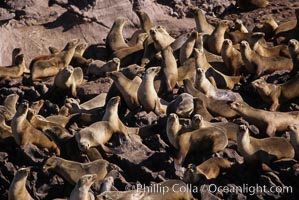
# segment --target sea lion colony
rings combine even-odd
[[[78,39],[68,41],[61,51],[52,46],[49,54],[35,57],[27,68],[24,62],[24,52],[17,47],[12,53],[12,66],[0,66],[0,77],[8,82],[20,77],[22,82],[41,94],[37,102],[26,102],[26,95],[21,98],[16,94],[0,94],[4,100],[0,108],[0,144],[5,150],[5,145],[12,145],[30,161],[18,163],[7,154],[9,162],[15,162],[18,169],[14,177],[1,178],[3,195],[11,199],[32,199],[33,196],[40,199],[60,198],[81,199],[104,199],[110,197],[114,199],[194,199],[190,191],[174,193],[156,194],[152,192],[135,190],[124,192],[124,185],[130,185],[137,180],[148,184],[152,181],[170,186],[176,184],[187,186],[180,179],[199,187],[209,183],[224,184],[222,180],[230,180],[237,171],[245,171],[252,175],[237,178],[254,183],[262,183],[261,177],[284,186],[285,177],[296,180],[294,171],[290,170],[297,164],[299,143],[297,127],[299,122],[299,112],[288,109],[298,96],[299,43],[294,36],[299,26],[275,33],[279,24],[270,32],[260,27],[253,29],[266,32],[252,32],[245,27],[239,19],[235,22],[236,30],[232,31],[232,22],[219,19],[213,25],[208,22],[200,8],[194,7],[191,10],[196,23],[196,30],[183,39],[174,38],[168,33],[166,28],[150,21],[150,16],[142,10],[137,11],[141,26],[130,38],[124,38],[122,32],[129,20],[123,17],[116,19],[106,39],[106,47],[111,55],[111,60],[105,61],[84,58],[83,52],[88,47]],[[119,159],[127,153],[139,150],[121,147],[136,143],[136,136],[148,152],[160,153],[158,149],[148,144],[148,140],[159,139],[166,147],[166,164],[160,160],[168,168],[161,174],[154,172],[155,168],[147,169],[147,179],[150,173],[156,173],[154,180],[141,180],[130,172],[128,164],[131,158],[117,166]],[[82,104],[78,100],[78,86],[93,79],[108,77],[114,81],[107,94],[102,93]],[[250,1],[252,6],[265,7],[268,1]],[[147,123],[137,124],[138,115],[147,117]],[[38,191],[42,189],[43,181],[49,184],[42,195]],[[193,191],[193,196],[204,198],[203,193]],[[55,188],[61,188],[66,185],[65,191],[55,192]],[[261,19],[261,23],[269,23],[268,16]],[[133,163],[133,170],[144,165]],[[266,46],[265,39],[269,43],[273,43],[274,47]],[[238,1],[241,8],[246,5]],[[274,194],[280,197],[288,194]],[[35,178],[35,183],[27,181]],[[298,20],[299,11],[295,11]],[[291,141],[286,136],[289,132]],[[106,178],[110,180],[107,187]]]

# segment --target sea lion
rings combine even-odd
[[[274,35],[275,30],[278,28],[278,25],[274,18],[271,14],[261,16],[260,23],[256,24],[252,31],[253,32],[261,32],[265,34],[265,38],[268,39],[272,38]]]
[[[190,57],[193,51],[193,47],[194,48],[197,37],[197,32],[195,31],[193,31],[189,37],[180,49],[179,60],[180,64],[183,65],[186,60]]]
[[[275,111],[279,108],[280,104],[288,101],[297,97],[299,97],[299,93],[297,89],[297,88],[299,84],[299,75],[298,75],[294,77],[293,77],[286,82],[281,84],[272,84],[268,83],[263,79],[258,79],[253,82],[252,83],[253,86],[257,91],[261,97],[264,101],[271,104],[270,111]]]
[[[177,115],[172,112],[168,117],[167,122],[167,126],[166,130],[169,141],[175,148],[179,150],[178,155],[174,162],[176,167],[174,168],[179,169],[188,153],[194,151],[203,153],[203,152],[208,154],[217,152],[223,150],[227,146],[228,142],[226,134],[223,130],[216,127],[203,128],[190,131],[186,131],[181,132],[182,126],[179,122],[179,119]]]
[[[79,105],[80,108],[88,110],[96,108],[105,106],[106,99],[107,93],[100,93],[100,94],[89,100]]]
[[[179,117],[186,118],[190,117],[190,116],[193,112],[194,111],[193,96],[187,93],[183,93],[178,96],[172,101],[168,104],[167,109],[167,115],[169,115],[171,113],[176,113]]]
[[[73,185],[77,185],[76,184],[83,175],[90,174],[96,174],[97,176],[97,181],[102,181],[113,166],[107,161],[102,159],[97,160],[87,163],[81,163],[64,159],[59,157],[50,157],[45,163],[43,167],[43,170],[48,171],[48,170],[52,170],[54,171],[61,176],[69,183]]]
[[[11,121],[16,112],[16,105],[19,98],[19,95],[17,94],[9,94],[5,99],[2,106],[1,104],[0,107],[0,113],[4,116],[7,121]]]
[[[18,199],[27,200],[33,200],[32,196],[29,193],[26,187],[26,181],[29,174],[30,170],[29,168],[20,168],[16,173],[10,185],[8,195],[8,200],[20,200]]]
[[[87,59],[83,57],[83,53],[84,53],[88,46],[87,43],[81,43],[76,47],[75,52],[71,60],[70,65],[74,67],[78,67],[82,68],[82,69],[85,73],[87,69],[89,65],[89,64],[93,62],[93,59]]]
[[[122,34],[123,29],[125,25],[128,21],[128,18],[122,17],[118,17],[114,22],[106,38],[106,48],[112,52],[116,51],[120,49],[128,47],[127,43],[126,43],[124,38]]]
[[[250,136],[248,128],[244,125],[240,125],[238,134],[237,135],[237,142],[238,150],[244,158],[245,162],[252,164],[261,163],[269,163],[273,161],[286,158],[290,158],[290,159],[294,158],[295,153],[294,149],[288,140],[284,138],[280,137],[274,137],[259,139]]]
[[[265,47],[263,44],[265,34],[260,32],[255,32],[257,33],[253,33],[249,40],[250,47],[256,52],[260,55],[266,57],[282,57],[291,58],[291,56],[289,52],[288,47],[287,45],[278,45],[271,47]]]
[[[228,25],[228,21],[226,20],[220,20],[217,24],[216,28],[214,30],[211,35],[207,36],[206,42],[204,44],[205,48],[210,52],[214,54],[219,55],[221,54],[222,45],[224,40],[224,35],[229,26]]]
[[[14,48],[12,52],[12,63],[11,61],[12,65],[15,65],[16,64],[15,60],[16,62],[16,57],[21,54],[22,50],[21,48]]]
[[[115,71],[113,72],[107,72],[106,75],[112,79],[117,88],[129,109],[132,111],[138,110],[139,106],[140,108],[140,102],[139,104],[137,92],[142,80],[139,76],[137,76],[132,80],[131,80],[125,76],[122,72]]]
[[[288,126],[288,130],[290,135],[290,141],[294,148],[295,152],[295,156],[296,160],[299,160],[299,125],[297,124],[293,124]]]
[[[288,43],[288,47],[292,60],[293,64],[293,68],[290,73],[291,76],[295,76],[297,74],[299,67],[298,68],[299,62],[299,42],[295,39],[291,39],[291,41],[290,39]]]
[[[236,141],[238,129],[239,129],[239,125],[236,124],[231,122],[214,122],[212,123],[205,120],[204,119],[200,114],[195,114],[192,118],[192,122],[191,124],[194,129],[197,129],[211,127],[218,127],[224,129],[225,129],[227,136],[228,139],[231,140]]]
[[[248,33],[249,31],[248,30],[243,23],[244,22],[240,19],[236,19],[235,22],[235,30],[237,30],[244,33]]]
[[[82,83],[83,79],[83,72],[81,68],[80,67],[76,68],[71,67],[70,65],[60,70],[56,75],[54,79],[54,87],[58,89],[65,90],[70,90],[72,95],[72,96],[76,97],[77,95],[77,90],[76,92],[77,86],[78,86]]]
[[[214,26],[207,22],[205,15],[201,9],[197,7],[192,7],[191,10],[191,12],[195,20],[196,24],[196,28],[199,33],[212,34],[212,33],[214,30]]]
[[[206,103],[201,99],[197,97],[196,96],[193,100],[194,107],[194,111],[193,113],[194,115],[198,114],[202,116],[205,120],[209,121],[213,119],[213,117],[208,110],[207,107]]]
[[[46,120],[47,120],[54,123],[59,125],[63,127],[65,127],[74,117],[78,115],[78,113],[73,113],[75,114],[71,114],[67,116],[59,114],[57,115],[51,115],[47,117],[46,116]]]
[[[299,118],[299,111],[285,112],[273,112],[257,109],[250,106],[244,102],[238,101],[234,101],[236,102],[231,103],[231,108],[237,112],[246,120],[250,123],[256,125],[259,129],[261,132],[265,132],[269,137],[274,136],[276,131],[285,131],[289,125],[297,123]]]
[[[211,83],[206,77],[203,69],[198,66],[195,67],[198,67],[196,70],[196,75],[195,88],[204,93],[207,97],[217,100],[233,101],[238,99],[242,101],[242,97],[237,93],[230,91],[232,90],[219,89],[217,88],[213,85]]]
[[[154,87],[154,77],[160,72],[161,68],[162,67],[152,67],[148,69],[147,69],[142,79],[142,81],[137,91],[138,99],[144,110],[147,112],[153,111],[154,112],[158,115],[167,113],[166,112],[168,102],[167,102],[161,98],[159,98],[157,93]]]
[[[31,67],[30,66],[31,76],[32,80],[36,80],[42,78],[51,76],[55,76],[59,71],[61,69],[69,65],[72,58],[74,54],[76,48],[80,40],[79,39],[75,39],[67,43],[67,44],[63,50],[52,57],[48,59],[44,60],[39,60],[33,63]]]
[[[225,65],[230,73],[229,75],[235,75],[233,76],[240,75],[243,69],[244,72],[243,66],[244,68],[244,63],[242,59],[241,53],[235,48],[234,47],[231,40],[227,39],[225,39],[223,43],[221,51],[221,55]]]
[[[178,72],[177,63],[175,58],[173,54],[173,49],[169,46],[167,47],[165,47],[162,51],[162,56],[163,60],[162,65],[162,72],[163,76],[162,81],[165,82],[166,88],[167,88],[167,92],[171,92],[174,88],[177,82],[178,78]]]
[[[260,55],[251,49],[249,43],[245,41],[242,41],[240,47],[241,54],[247,71],[252,74],[255,74],[255,77],[260,77],[261,75],[270,74],[276,71],[287,70],[291,71],[293,68],[293,64],[291,59],[280,57],[279,58],[275,57],[265,57]]]
[[[195,66],[198,66],[204,70],[206,78],[215,86],[218,88],[223,89],[233,89],[235,84],[239,83],[241,79],[241,76],[228,76],[220,72],[212,67],[207,60],[203,48],[197,49],[198,48],[194,48]]]
[[[269,3],[269,1],[267,0],[237,0],[237,5],[240,9],[247,10],[259,8],[263,8],[267,6]]]
[[[93,194],[94,193],[89,192],[89,190],[92,184],[96,181],[97,175],[95,174],[85,174],[87,175],[83,175],[76,184],[75,188],[72,191],[70,195],[70,200],[94,200],[95,198]]]
[[[201,177],[206,177],[204,178],[208,180],[212,179],[216,179],[220,174],[223,169],[232,168],[230,167],[234,164],[226,159],[217,157],[214,157],[207,160],[200,164],[201,165],[196,166],[193,164],[189,164],[184,174],[184,179],[183,177],[184,182],[193,184],[199,181]]]
[[[10,137],[13,137],[11,127],[7,125],[5,121],[5,117],[1,114],[0,115],[0,141]]]
[[[93,62],[89,64],[87,71],[87,75],[93,75],[91,76],[101,77],[106,76],[106,73],[109,72],[114,71],[118,71],[120,67],[120,59],[118,58],[112,58],[114,59],[110,60],[106,63],[102,62],[104,63],[100,64],[100,66],[98,62]]]
[[[105,200],[109,199],[118,200],[141,200],[139,199],[148,200],[155,200],[153,199],[161,200],[159,199],[168,200],[196,200],[194,199],[190,189],[187,189],[188,188],[187,184],[180,180],[167,180],[153,185],[148,190],[145,186],[145,188],[126,191],[107,191],[101,194],[96,197],[96,200]],[[163,188],[168,191],[163,192]]]
[[[27,117],[28,109],[28,103],[24,102],[23,103],[19,105],[16,113],[12,120],[11,125],[12,133],[17,144],[20,145],[25,145],[31,143],[35,145],[40,148],[46,148],[50,150],[55,152],[56,155],[60,155],[60,151],[56,144],[47,137],[44,133],[37,129],[32,126],[26,118]]]
[[[13,64],[9,66],[0,66],[0,79],[1,77],[3,78],[7,77],[12,78],[16,78],[21,77],[26,70],[25,62],[24,58],[24,54],[18,54],[15,59],[14,64]]]
[[[165,48],[175,41],[175,39],[171,37],[164,27],[162,26],[155,26],[150,29],[150,35],[154,42],[154,45],[157,52],[158,52]]]

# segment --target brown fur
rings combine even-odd
[[[124,17],[118,17],[115,21],[106,38],[106,48],[107,48],[113,52],[121,49],[124,48],[128,47],[127,43],[126,43],[122,34],[123,29],[125,25],[128,21],[128,19]]]
[[[33,200],[33,199],[27,190],[26,185],[26,181],[30,171],[29,168],[20,168],[16,173],[12,182],[10,185],[9,190],[8,196],[8,200],[21,200],[19,199],[26,200]]]
[[[25,62],[23,54],[18,54],[15,59],[14,64],[13,64],[9,66],[0,66],[0,79],[2,77],[16,78],[21,77],[26,70]]]
[[[191,11],[196,23],[196,26],[197,30],[199,33],[212,34],[212,33],[214,30],[215,29],[214,26],[207,22],[205,15],[201,9],[197,7],[193,7],[192,9],[191,7]]]

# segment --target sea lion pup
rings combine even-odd
[[[206,77],[203,69],[199,67],[199,68],[196,69],[196,75],[195,88],[204,93],[207,97],[217,100],[224,100],[229,101],[242,100],[242,97],[237,93],[230,91],[232,90],[219,89],[217,88],[213,85],[211,83]]]
[[[33,80],[35,80],[46,77],[55,76],[59,71],[61,69],[69,65],[72,58],[74,54],[76,48],[80,40],[79,39],[75,39],[67,43],[67,44],[63,50],[52,57],[48,59],[44,60],[39,60],[33,63],[30,68],[32,81]]]
[[[140,106],[140,102],[139,104],[137,92],[142,80],[139,76],[137,76],[132,80],[131,80],[125,76],[122,72],[114,71],[112,72],[107,72],[106,75],[111,78],[114,82],[117,88],[129,109],[131,110],[129,111],[137,111]]]
[[[184,91],[192,95],[193,97],[198,98],[202,101],[203,106],[205,106],[209,112],[210,113],[215,116],[221,116],[227,118],[234,118],[240,115],[229,106],[228,101],[221,100],[217,100],[210,98],[209,98],[204,94],[196,89],[194,87],[191,81],[189,80],[184,80]]]
[[[276,22],[274,18],[271,14],[261,16],[260,23],[256,24],[257,25],[253,28],[252,32],[261,32],[265,34],[265,38],[268,39],[272,38],[274,34],[274,31],[278,28],[278,24]]]
[[[246,70],[252,74],[255,74],[255,77],[260,77],[261,75],[270,74],[276,71],[280,71],[285,70],[292,71],[293,67],[292,59],[285,58],[281,57],[278,58],[274,57],[265,57],[260,55],[251,49],[249,43],[245,41],[242,41],[240,47],[241,54],[245,65]]]
[[[298,68],[299,62],[299,42],[295,39],[291,39],[290,41],[289,39],[288,46],[289,52],[290,52],[293,64],[293,68],[290,73],[291,76],[295,76],[297,74],[299,67]]]
[[[123,31],[123,29],[126,23],[128,23],[128,18],[122,17],[118,17],[114,22],[106,38],[106,48],[112,52],[116,51],[120,49],[128,47],[128,44],[126,43],[122,33]]]
[[[180,180],[168,180],[161,182],[150,186],[154,187],[149,189],[145,188],[135,190],[123,191],[107,191],[99,195],[97,195],[96,200],[105,200],[109,199],[118,200],[155,200],[162,200],[160,199],[167,200],[193,200],[195,199],[192,195],[190,188],[188,189],[181,189],[184,188],[188,188],[187,184]],[[163,189],[167,188],[168,191],[164,191]],[[154,190],[152,189],[155,188]]]
[[[241,32],[246,33],[250,32],[248,30],[243,23],[244,22],[240,19],[236,19],[235,22],[235,30],[239,30]]]
[[[5,99],[2,106],[1,104],[0,107],[0,114],[2,114],[5,118],[8,121],[12,120],[12,119],[16,112],[16,105],[19,98],[19,95],[17,94],[9,94]]]
[[[166,86],[167,90],[167,92],[171,92],[174,88],[177,82],[178,78],[178,72],[177,63],[175,58],[173,54],[173,49],[169,46],[162,50],[162,56],[163,60],[162,65],[162,69],[163,79],[162,79]]]
[[[17,55],[14,62],[16,63],[9,66],[0,66],[0,78],[7,78],[5,77],[13,78],[17,78],[22,76],[26,69],[24,57],[24,54],[19,54],[21,55]]]
[[[148,112],[152,111],[158,115],[165,114],[167,108],[168,102],[158,97],[158,95],[154,87],[154,79],[156,75],[160,72],[161,68],[162,67],[152,67],[148,69],[147,69],[142,79],[142,81],[138,89],[137,93],[139,102],[142,106],[145,111]]]
[[[238,112],[244,119],[250,123],[255,125],[259,128],[260,132],[265,132],[269,137],[274,136],[276,131],[283,131],[287,130],[288,126],[288,125],[297,123],[299,118],[299,111],[285,112],[274,112],[257,109],[250,106],[244,102],[238,101],[234,101],[236,102],[231,103],[231,108]]]
[[[117,71],[119,70],[121,61],[120,60],[119,58],[112,58],[114,59],[110,60],[106,63],[103,62],[103,63],[99,65],[98,61],[90,63],[87,70],[87,75],[89,75],[99,77],[104,77],[106,74],[106,72]]]
[[[97,175],[95,174],[85,174],[87,175],[83,175],[76,184],[75,188],[72,191],[70,195],[70,200],[94,200],[95,198],[93,194],[94,193],[89,192],[89,190],[92,184],[96,181]]]
[[[200,114],[196,114],[192,117],[191,126],[195,129],[197,129],[211,127],[218,127],[226,130],[227,138],[230,140],[236,141],[238,129],[239,129],[239,125],[236,124],[231,122],[214,122],[212,123],[205,120],[204,119]]]
[[[237,135],[237,142],[238,150],[244,158],[245,162],[252,164],[261,163],[269,163],[279,159],[290,158],[290,159],[294,158],[295,152],[293,147],[287,139],[280,137],[274,137],[259,139],[250,136],[248,128],[244,125],[240,125],[238,134]]]
[[[270,111],[275,111],[279,108],[280,104],[288,101],[297,97],[299,97],[299,92],[297,88],[299,84],[299,75],[298,75],[281,84],[272,84],[268,83],[263,79],[259,79],[252,82],[253,87],[255,88],[261,97],[264,101],[271,104]]]
[[[214,30],[214,26],[207,22],[206,17],[202,10],[200,8],[196,7],[192,7],[191,10],[191,12],[194,18],[196,23],[196,27],[198,32],[201,33],[209,34],[210,36]]]
[[[269,1],[267,0],[237,0],[236,2],[238,7],[241,9],[245,10],[249,10],[258,8],[262,8],[266,7],[269,3]]]
[[[219,20],[216,27],[214,30],[211,35],[207,36],[206,42],[204,44],[205,47],[208,51],[217,55],[219,55],[221,54],[221,50],[224,39],[224,35],[229,26],[228,25],[228,21],[226,20]]]
[[[8,196],[8,200],[20,200],[18,199],[27,200],[33,200],[26,187],[26,181],[29,174],[30,170],[29,168],[20,168],[16,173],[9,188]]]
[[[154,42],[154,45],[157,52],[158,52],[165,48],[175,41],[175,39],[171,37],[164,27],[162,26],[155,26],[150,29],[150,35]]]
[[[73,185],[77,185],[76,184],[83,175],[90,174],[96,174],[97,176],[97,181],[102,181],[110,170],[114,168],[108,161],[101,159],[96,160],[88,163],[82,163],[68,160],[58,157],[53,156],[48,159],[45,163],[43,167],[44,172],[45,171],[52,170],[61,176],[68,182]]]
[[[10,137],[13,137],[11,127],[7,125],[5,121],[5,117],[1,114],[0,115],[0,141]]]
[[[218,88],[225,89],[233,89],[235,84],[239,83],[241,78],[241,76],[228,76],[220,72],[212,67],[207,60],[204,52],[203,48],[197,49],[198,48],[194,48],[195,65],[197,69],[198,67],[198,66],[204,70],[206,78],[215,86]]]
[[[260,55],[266,57],[282,57],[291,58],[291,56],[287,45],[278,45],[271,47],[266,47],[263,43],[265,39],[264,38],[265,34],[260,32],[255,32],[257,33],[253,33],[249,40],[250,47],[256,52]]]
[[[293,124],[288,126],[288,130],[290,135],[290,141],[294,148],[295,152],[295,156],[296,160],[299,160],[299,127],[298,122],[297,124]]]
[[[17,144],[20,145],[24,145],[32,143],[33,144],[40,148],[46,148],[50,150],[55,152],[56,155],[60,155],[60,150],[55,143],[48,138],[44,133],[37,129],[32,126],[26,118],[27,117],[28,109],[28,103],[24,102],[18,106],[18,110],[13,118],[11,123],[12,133]]]
[[[240,75],[240,73],[243,69],[244,65],[244,63],[242,59],[241,53],[235,48],[234,47],[231,40],[227,39],[225,39],[222,46],[221,53],[222,58],[226,67],[230,73],[229,75],[235,75],[233,76]]]
[[[226,134],[224,130],[216,127],[202,128],[196,130],[190,131],[185,131],[182,129],[182,125],[180,125],[178,116],[172,112],[168,117],[167,122],[167,126],[166,130],[169,141],[175,148],[179,150],[177,157],[174,162],[176,170],[180,168],[183,163],[185,158],[189,152],[199,152],[203,153],[204,152],[208,154],[217,152],[222,150],[228,145],[228,140]]]
[[[203,177],[204,177],[208,180],[217,178],[220,174],[223,169],[232,168],[230,167],[234,164],[226,159],[217,157],[214,157],[207,160],[200,164],[201,165],[196,166],[193,164],[189,164],[184,174],[183,178],[184,182],[193,184],[197,182]]]
[[[178,96],[172,101],[168,104],[167,108],[167,112],[168,116],[170,113],[176,113],[179,117],[186,118],[190,117],[190,116],[193,112],[194,111],[193,96],[187,93],[183,93]]]
[[[179,61],[182,66],[186,60],[190,57],[193,51],[194,46],[197,38],[197,32],[195,31],[193,31],[189,37],[185,42],[181,48],[180,49]]]
[[[67,66],[59,71],[56,75],[54,79],[54,87],[58,89],[65,90],[69,90],[71,91],[71,95],[75,97],[77,96],[77,90],[76,92],[77,86],[78,86],[82,83],[83,79],[83,72],[81,68],[80,67],[76,68],[74,68],[71,66]]]

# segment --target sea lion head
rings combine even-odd
[[[79,187],[88,188],[88,190],[95,181],[96,181],[97,177],[97,175],[95,174],[85,174],[87,175],[83,175],[79,180],[77,184]]]
[[[67,43],[66,48],[65,46],[64,50],[68,50],[76,47],[80,41],[80,39],[75,39]]]
[[[140,74],[142,74],[145,70],[145,68],[140,66],[136,64],[132,64],[132,65],[127,66],[129,67],[123,68],[121,70],[122,72],[126,71],[128,73],[133,76]]]
[[[117,25],[122,25],[128,23],[129,19],[125,17],[118,17],[115,21],[114,23]]]
[[[27,178],[30,172],[30,168],[28,167],[26,168],[21,168],[16,172],[15,177],[18,179],[16,180],[21,180]]]
[[[150,34],[151,36],[154,41],[160,41],[164,40],[165,35],[169,35],[165,28],[164,27],[159,25],[160,26],[155,26],[150,29]]]
[[[162,67],[151,67],[147,69],[146,72],[147,75],[154,75],[155,76],[160,72],[161,68]]]
[[[17,110],[18,114],[21,114],[19,115],[23,114],[28,111],[29,106],[28,102],[24,102],[19,105]]]
[[[77,140],[78,148],[81,150],[79,151],[86,152],[91,146],[90,141],[94,140],[93,133],[90,131],[86,131],[83,129],[76,132],[75,136],[76,142]]]
[[[240,19],[236,19],[235,22],[235,24],[239,25],[243,25],[243,21]]]
[[[108,107],[118,105],[120,102],[120,97],[118,96],[114,97],[113,97],[108,101],[107,106]]]
[[[240,101],[235,101],[231,103],[230,106],[232,109],[240,111],[241,110],[245,108],[245,103]]]
[[[229,39],[225,39],[223,42],[223,45],[221,46],[226,47],[232,46],[232,41]]]
[[[60,163],[58,162],[58,158],[54,156],[53,156],[49,158],[48,159],[44,165],[43,168],[44,171],[48,171],[50,169],[55,169]]]
[[[298,41],[296,39],[292,39],[290,40],[289,40],[288,44],[288,48],[290,52],[290,53],[295,52],[297,52],[298,48]]]
[[[200,128],[203,121],[203,117],[199,114],[195,114],[192,119],[192,126],[195,128]]]
[[[288,126],[288,130],[289,130],[295,133],[298,133],[299,129],[299,124],[292,124]]]
[[[16,56],[15,60],[15,64],[18,65],[24,64],[24,54],[20,54]]]
[[[177,132],[179,128],[178,128],[180,124],[179,123],[179,118],[177,114],[173,113],[169,114],[169,115],[167,119],[167,130],[171,130],[171,129],[175,132]]]
[[[228,20],[219,20],[217,23],[219,24],[217,25],[223,28],[226,29],[229,27],[230,23],[230,21]]]
[[[76,47],[75,52],[79,54],[79,55],[83,55],[83,54],[86,49],[88,45],[87,43],[82,43],[80,44]]]
[[[272,92],[271,88],[270,88],[268,83],[263,79],[258,79],[252,82],[252,86],[258,90],[261,91],[267,95],[268,95]]]
[[[241,41],[240,45],[240,49],[243,50],[249,49],[250,47],[248,42],[246,41]]]
[[[193,164],[189,164],[184,174],[183,179],[184,182],[193,184],[199,181],[200,177],[200,174],[197,174],[196,166]]]

